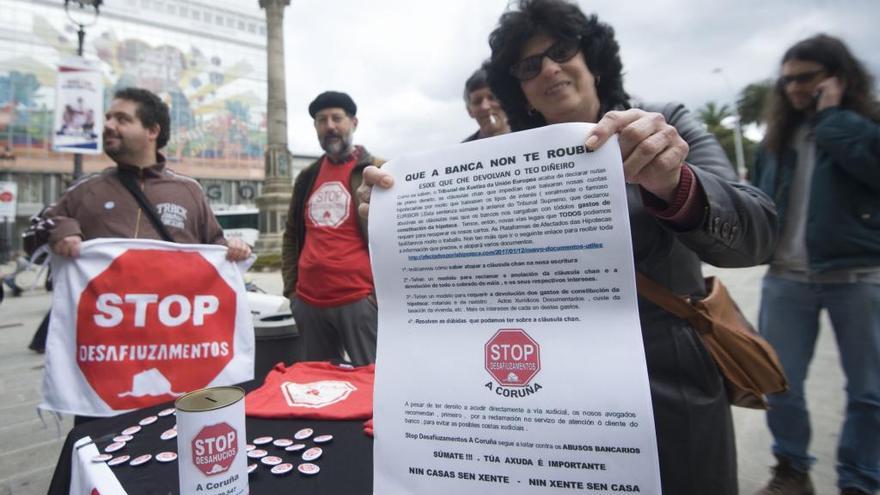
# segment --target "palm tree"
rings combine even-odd
[[[697,109],[698,117],[706,126],[709,131],[717,136],[719,131],[723,130],[730,132],[730,131],[722,126],[722,122],[724,119],[733,115],[728,105],[726,104],[719,106],[714,102],[706,102],[703,107]]]
[[[751,83],[741,90],[737,103],[737,107],[740,115],[741,123],[744,125],[752,123],[758,124],[763,121],[763,114],[767,100],[773,89],[775,82],[771,79],[768,79]]]

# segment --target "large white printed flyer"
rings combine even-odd
[[[638,315],[631,242],[621,158],[616,138],[591,154],[581,145],[591,124],[561,124],[401,158],[384,165],[397,181],[390,190],[373,190],[369,223],[371,256],[379,305],[379,337],[374,402],[374,494],[491,494],[558,493],[560,489],[588,493],[661,493],[651,400]]]

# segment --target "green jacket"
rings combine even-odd
[[[816,162],[810,185],[806,238],[810,269],[815,272],[851,268],[880,266],[880,124],[854,112],[835,107],[820,111],[815,117]],[[777,155],[762,148],[757,154],[755,168],[755,184],[775,200],[782,230],[788,205],[790,188],[797,162],[797,152],[789,146]]]

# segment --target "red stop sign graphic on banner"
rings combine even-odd
[[[0,202],[11,202],[14,198],[13,194],[11,192],[7,191],[4,191],[0,192]]]
[[[525,387],[540,370],[540,347],[523,329],[499,329],[485,345],[485,368],[500,386]]]
[[[192,460],[194,465],[207,476],[217,475],[228,470],[232,464],[238,452],[238,436],[236,430],[225,422],[202,428],[192,441]]]
[[[77,312],[76,362],[94,391],[113,409],[120,410],[146,407],[172,399],[186,392],[207,386],[233,358],[236,305],[236,294],[212,265],[198,253],[154,250],[129,250],[113,260],[104,271],[90,281],[80,296]]]

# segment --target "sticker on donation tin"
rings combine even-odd
[[[100,454],[96,455],[92,458],[92,462],[105,462],[113,458],[113,455],[109,454]]]
[[[301,456],[304,461],[312,461],[317,459],[321,457],[323,450],[319,447],[314,447],[305,451]]]
[[[269,454],[268,453],[267,451],[262,449],[255,449],[248,452],[247,453],[247,457],[252,458],[261,458]]]
[[[326,434],[328,435],[320,435],[313,438],[314,443],[319,444],[327,443],[333,440],[333,435],[332,435]]]
[[[267,456],[260,459],[260,462],[266,465],[270,466],[274,466],[282,463],[283,459],[279,457],[275,456]]]
[[[294,436],[295,439],[300,440],[306,439],[310,437],[313,433],[313,429],[309,428],[305,428],[296,432]]]
[[[264,445],[272,442],[273,441],[273,437],[269,436],[261,436],[263,437],[258,437],[252,440],[253,445]]]
[[[140,420],[138,424],[141,426],[145,426],[150,425],[154,423],[158,420],[158,416],[149,416]]]
[[[168,451],[157,453],[155,457],[157,461],[164,463],[175,461],[178,457],[177,453]]]
[[[107,465],[111,466],[115,466],[126,462],[130,459],[130,455],[123,455],[114,458],[108,461],[107,460]]]
[[[297,468],[299,472],[305,475],[309,475],[309,476],[318,474],[321,468],[315,464],[311,463],[302,463]]]
[[[287,447],[286,446],[285,451],[292,452],[296,452],[302,450],[306,448],[306,444],[299,443]]]
[[[293,440],[281,438],[282,439],[277,439],[272,443],[277,447],[278,447],[282,448],[287,447],[293,444]]]
[[[254,463],[250,464],[249,464],[247,469],[249,474],[253,473],[257,468],[258,466],[258,464]]]
[[[137,426],[132,426],[125,429],[121,432],[124,435],[133,435],[141,431],[142,427],[135,425]]]
[[[124,442],[115,442],[110,444],[103,450],[107,453],[110,453],[115,452],[125,447],[126,443]]]
[[[174,414],[176,410],[175,408],[167,408],[157,413],[159,417],[165,417]]]
[[[293,468],[293,464],[289,463],[284,463],[275,466],[271,468],[272,474],[279,475],[283,475],[289,473]]]
[[[169,440],[174,438],[177,437],[178,432],[174,429],[168,429],[161,434],[160,437],[163,440]]]
[[[140,456],[139,456],[131,460],[129,464],[132,466],[139,466],[146,463],[153,458],[151,454],[145,454]]]

